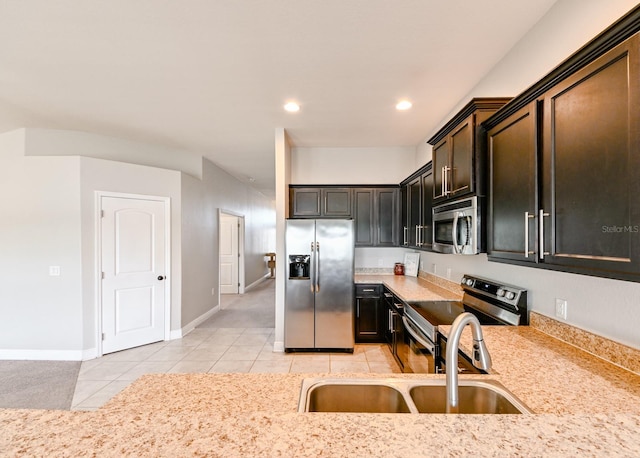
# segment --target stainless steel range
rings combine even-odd
[[[519,287],[465,274],[460,282],[464,292],[462,301],[427,301],[409,302],[404,309],[403,321],[408,345],[407,353],[402,359],[406,359],[405,372],[425,372],[425,367],[434,368],[436,372],[442,372],[446,362],[442,358],[446,342],[438,332],[438,326],[451,325],[457,316],[464,312],[471,312],[477,317],[482,325],[528,325],[527,291]],[[459,370],[473,371],[472,365],[461,357]],[[426,365],[425,358],[430,362]]]

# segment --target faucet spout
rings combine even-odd
[[[467,324],[471,325],[473,337],[473,353],[472,362],[475,367],[484,370],[489,370],[491,367],[491,358],[483,339],[482,328],[476,316],[468,312],[459,315],[453,322],[448,339],[446,350],[446,362],[447,366],[446,377],[447,413],[457,413],[459,408],[458,383],[458,352],[461,335]]]

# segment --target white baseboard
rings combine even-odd
[[[283,341],[275,341],[274,343],[274,347],[273,351],[276,352],[284,352],[285,349]]]
[[[254,288],[263,282],[271,278],[270,273],[266,273],[265,275],[254,282],[247,286],[245,286],[244,291],[245,293],[251,289]]]
[[[96,347],[88,349],[83,350],[82,355],[82,361],[85,361],[98,358],[98,352]]]
[[[221,309],[219,303],[210,310],[186,325],[179,330],[171,331],[171,340],[181,338],[185,336],[192,331],[200,324],[205,321]],[[174,337],[174,333],[177,335]]]
[[[10,349],[0,349],[0,360],[44,360],[53,361],[82,361],[84,357],[84,351],[80,350],[32,350]]]

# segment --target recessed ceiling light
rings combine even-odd
[[[300,106],[297,103],[293,102],[289,102],[284,105],[284,109],[289,112],[297,112],[300,110]]]
[[[402,100],[396,104],[396,109],[401,111],[410,109],[412,107],[412,103],[410,101],[406,100]]]

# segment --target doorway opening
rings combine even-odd
[[[221,295],[226,294],[232,295],[243,294],[245,286],[244,269],[244,219],[243,215],[221,209],[219,212],[219,287]],[[221,308],[224,308],[221,300]]]

